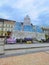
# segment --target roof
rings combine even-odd
[[[11,21],[15,22],[17,21],[11,20],[0,18],[0,22],[9,21],[10,21],[13,22]]]

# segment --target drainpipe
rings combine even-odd
[[[1,36],[3,36],[4,24],[4,20],[2,20],[3,24],[2,22],[2,32]]]

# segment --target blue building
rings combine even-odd
[[[32,24],[29,16],[27,15],[24,19],[24,21],[22,22],[16,22],[15,29],[14,29],[12,37],[17,38],[29,38],[27,37],[31,38],[38,39],[38,40],[45,39],[45,35],[41,27],[36,25],[34,25]]]
[[[32,32],[36,32],[43,33],[43,31],[40,26],[34,26],[31,22],[30,17],[28,15],[24,18],[24,22],[16,22],[15,29],[15,30],[20,31],[25,31]]]

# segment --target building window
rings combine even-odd
[[[7,24],[7,27],[9,27],[9,24]]]
[[[5,27],[3,30],[5,31]]]
[[[2,24],[4,23],[0,21],[0,26],[4,25]]]
[[[9,28],[7,28],[7,31],[9,31]]]
[[[3,25],[6,27],[6,24]]]
[[[11,28],[11,25],[6,25],[10,28]]]
[[[12,24],[11,26],[10,24],[10,28],[13,28]]]

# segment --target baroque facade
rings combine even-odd
[[[1,19],[0,17],[0,37],[4,37],[10,35],[10,34],[13,30],[14,24],[15,26],[15,21],[5,19]]]

